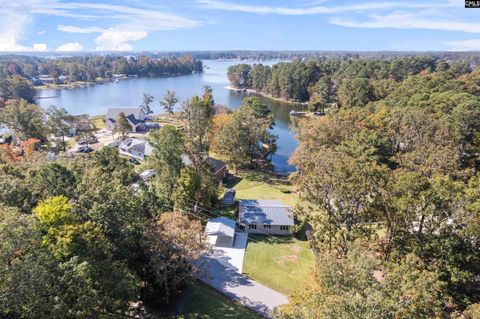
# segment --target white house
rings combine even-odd
[[[219,247],[231,247],[234,245],[235,237],[235,231],[236,221],[223,217],[219,217],[217,218],[211,219],[207,222],[205,230],[206,234],[207,234],[209,243],[213,245]]]
[[[105,123],[107,131],[114,131],[116,122],[120,114],[123,113],[126,117],[132,129],[132,132],[138,132],[144,130],[146,127],[145,121],[146,115],[142,108],[138,107],[139,108],[109,108],[105,117]]]
[[[244,226],[246,231],[250,233],[281,235],[290,235],[290,227],[294,225],[293,212],[293,207],[285,205],[280,200],[239,200],[239,223]]]
[[[134,158],[138,160],[144,160],[146,155],[147,156],[151,155],[152,151],[152,147],[147,141],[139,139],[133,138],[127,138],[119,144],[118,149],[120,154]]]

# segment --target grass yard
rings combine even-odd
[[[179,302],[182,309],[179,309],[179,315],[172,318],[183,318],[188,319],[192,318],[211,319],[219,318],[238,319],[258,319],[262,318],[246,308],[236,303],[205,285],[200,283],[192,284],[184,294],[183,299]]]
[[[302,285],[314,264],[314,256],[306,241],[301,241],[291,237],[249,235],[249,239],[244,260],[243,270],[245,274],[273,289],[288,295],[292,293],[297,288]]]
[[[295,194],[291,192],[291,186],[278,184],[273,184],[261,181],[251,181],[246,179],[242,179],[234,188],[236,191],[236,199],[276,199],[280,200],[285,204],[293,206],[295,205],[296,198]]]
[[[240,171],[238,175],[226,181],[226,187],[228,188],[233,187],[236,191],[236,199],[277,199],[282,201],[288,205],[294,206],[298,196],[293,192],[293,188],[285,178],[279,178],[270,172],[256,171],[248,170],[246,171]]]
[[[98,131],[99,130],[104,129],[105,127],[104,115],[98,115],[100,116],[95,116],[91,117],[91,120],[93,124],[94,124]]]

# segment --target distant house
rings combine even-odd
[[[209,243],[215,246],[226,247],[231,247],[234,245],[235,237],[235,233],[236,221],[223,217],[219,217],[217,218],[211,219],[207,222],[206,226],[205,231],[207,235]]]
[[[239,223],[244,226],[246,231],[250,233],[281,235],[289,235],[291,226],[294,226],[293,211],[292,207],[285,205],[280,200],[239,200]]]
[[[50,75],[41,75],[38,77],[38,81],[42,84],[53,84],[55,82],[54,78],[49,76]]]
[[[212,157],[208,157],[208,159],[210,166],[211,166],[214,173],[217,178],[222,179],[226,177],[227,171],[227,164],[224,162],[220,160],[216,159]],[[186,154],[182,155],[182,161],[185,166],[188,166],[192,164],[191,160]]]
[[[235,189],[231,188],[229,188],[225,193],[223,197],[223,204],[226,205],[234,205],[235,203],[235,196],[236,192]]]
[[[139,160],[144,160],[146,156],[151,155],[152,151],[152,147],[147,141],[133,138],[127,138],[119,144],[118,149],[120,154]]]
[[[59,83],[63,84],[68,82],[68,77],[64,75],[60,75],[58,78],[58,83]]]
[[[144,130],[146,127],[145,121],[146,115],[141,108],[109,108],[105,117],[105,123],[107,131],[114,131],[116,122],[120,114],[123,112],[131,126],[131,132],[138,132]]]

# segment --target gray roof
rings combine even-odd
[[[210,164],[212,167],[215,173],[216,173],[222,169],[226,166],[226,163],[220,160],[216,159],[212,157],[209,157],[208,159]]]
[[[132,115],[134,119],[136,119],[140,118],[140,113],[143,112],[140,108],[109,108],[106,115],[105,116],[105,120],[111,119],[114,123],[117,120],[120,113],[124,113],[126,117],[130,120],[129,116]]]
[[[226,166],[226,163],[220,160],[216,159],[212,157],[208,157],[208,161],[215,173],[222,169],[222,168]],[[192,165],[192,162],[188,155],[184,154],[181,156],[183,164],[186,166]]]
[[[235,229],[236,223],[235,221],[224,217],[219,217],[217,218],[211,219],[207,222],[205,230],[207,234],[207,235],[214,236],[224,236],[233,237],[235,233]]]
[[[240,221],[244,224],[283,225],[291,226],[294,225],[293,214],[293,210],[291,206],[287,206],[278,200],[240,200],[239,203],[240,208],[239,213]]]

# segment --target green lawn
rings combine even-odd
[[[292,293],[297,288],[302,285],[314,264],[314,256],[306,241],[301,241],[291,237],[250,235],[244,260],[243,270],[245,274],[273,289],[288,295]]]
[[[100,116],[95,116],[91,117],[91,120],[93,124],[94,124],[98,131],[99,130],[104,129],[105,127],[104,115],[98,115]]]
[[[188,319],[192,318],[211,319],[219,318],[238,319],[258,319],[262,318],[246,308],[234,302],[212,289],[201,283],[193,284],[184,292],[183,299],[179,302],[182,309],[179,309],[179,316],[173,318],[183,318]]]
[[[296,198],[295,194],[291,193],[291,185],[285,185],[269,183],[262,181],[250,181],[244,178],[234,188],[236,191],[236,199],[274,199],[281,200],[284,204],[291,205],[295,205]]]

